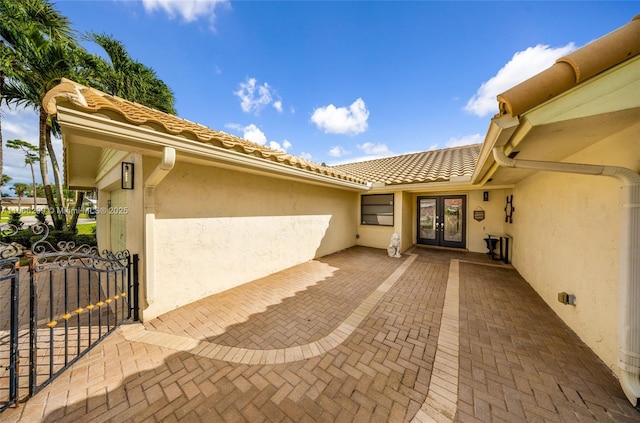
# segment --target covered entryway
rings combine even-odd
[[[417,240],[417,244],[432,245],[459,248],[466,248],[466,223],[465,218],[466,196],[462,195],[448,195],[446,196],[420,196],[417,200],[418,205]]]

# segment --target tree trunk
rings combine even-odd
[[[51,138],[51,132],[47,126],[47,128],[45,139],[47,148],[51,162],[53,170],[54,178],[56,189],[56,195],[57,201],[61,208],[60,213],[60,218],[66,225],[66,218],[65,203],[63,200],[64,193],[63,191],[62,180],[55,152],[52,145]]]
[[[30,161],[29,163],[32,175],[32,179],[34,194],[34,200],[33,198],[34,204],[34,214],[37,210],[37,198],[36,191],[37,185],[36,187],[35,169],[34,171],[33,161]],[[20,201],[19,199],[19,203],[20,205]]]
[[[70,222],[69,229],[74,232],[76,232],[76,228],[79,216],[83,203],[85,195],[85,191],[79,191],[78,194],[76,203],[74,208],[74,212]]]
[[[0,114],[0,180],[2,180],[3,170],[3,150],[4,146],[1,127],[1,112]],[[5,76],[4,71],[0,70],[0,106],[1,106],[4,94],[4,78]],[[2,197],[0,192],[0,213],[2,210]],[[0,48],[4,47],[4,41],[0,41]]]
[[[47,149],[45,137],[46,131],[49,130],[46,123],[47,117],[46,112],[41,107],[39,117],[39,156],[41,176],[47,202],[52,220],[55,228],[58,229],[63,229],[63,225],[60,219],[49,179],[48,173],[46,153],[47,153]],[[34,196],[37,197],[37,193],[34,192]]]

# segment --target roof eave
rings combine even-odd
[[[493,148],[497,146],[502,146],[506,144],[512,136],[520,124],[520,120],[518,116],[513,117],[508,115],[501,115],[493,118],[490,123],[471,181],[472,185],[484,185],[498,167],[493,158],[492,153]]]
[[[63,129],[85,139],[87,144],[93,139],[100,139],[102,147],[119,149],[125,151],[159,155],[165,146],[176,148],[178,159],[195,160],[213,165],[221,165],[284,178],[293,179],[350,190],[365,191],[369,190],[369,186],[363,183],[344,180],[305,169],[295,167],[222,148],[196,141],[111,119],[91,113],[81,111],[60,103],[56,103],[56,110],[58,121]],[[66,143],[78,141],[71,141],[67,136]]]

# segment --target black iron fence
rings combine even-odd
[[[85,245],[77,246],[71,242],[59,242],[55,247],[47,241],[48,229],[47,225],[37,225],[31,228],[36,239],[28,251],[18,244],[7,242],[16,229],[5,227],[0,245],[0,411],[32,396],[52,381],[120,325],[132,318],[137,319],[137,255],[131,256],[128,251],[113,253],[106,251],[100,254],[96,248]]]

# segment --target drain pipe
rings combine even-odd
[[[619,251],[618,330],[618,365],[621,371],[620,380],[623,391],[634,407],[638,408],[640,400],[640,306],[640,237],[640,175],[631,169],[613,166],[521,160],[512,159],[506,156],[502,147],[494,147],[493,152],[494,159],[500,166],[535,170],[606,176],[614,177],[622,183],[621,206],[621,217]]]
[[[155,215],[156,211],[155,196],[155,190],[157,186],[175,166],[176,152],[174,148],[170,147],[164,147],[161,161],[151,174],[145,181],[144,192],[145,228],[145,266],[146,298],[147,304],[154,302],[155,298]]]

